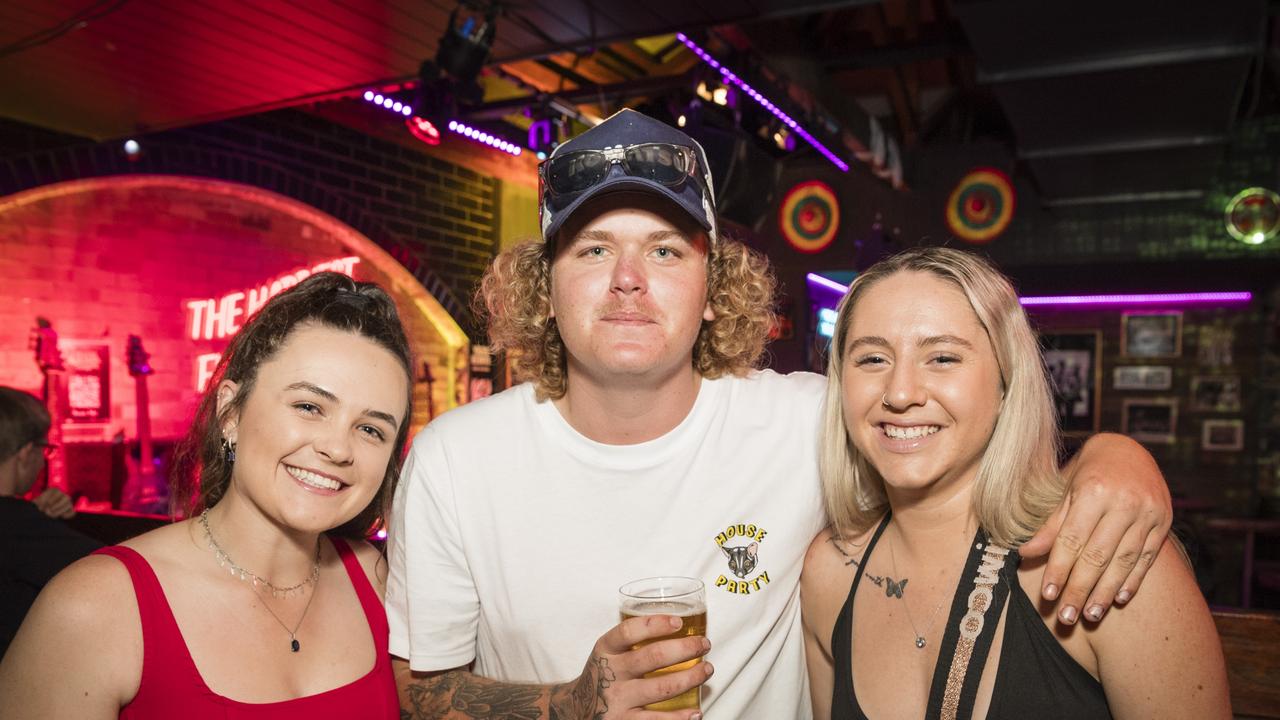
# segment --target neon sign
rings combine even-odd
[[[327,271],[337,272],[352,277],[355,265],[360,262],[360,257],[350,256],[323,262],[309,268],[302,268],[286,273],[260,285],[213,298],[205,298],[186,301],[184,305],[190,337],[192,341],[223,339],[235,334],[246,320],[276,295],[316,273]],[[213,374],[221,357],[221,353],[206,353],[196,356],[196,390],[202,392]]]

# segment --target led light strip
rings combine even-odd
[[[524,152],[522,148],[512,143],[452,119],[447,126],[449,130],[480,143],[495,149],[501,150],[513,156],[519,156]]]
[[[1219,305],[1249,303],[1253,298],[1252,293],[1247,291],[1230,292],[1158,293],[1045,296],[1028,296],[1020,298],[1021,305],[1029,307],[1085,307],[1116,306],[1169,306],[1214,304]],[[848,287],[815,273],[808,273],[805,278],[811,286],[842,295],[848,292]]]
[[[412,106],[382,95],[371,90],[366,90],[362,97],[367,101],[407,117],[411,116],[413,112]]]
[[[843,295],[848,292],[849,287],[815,273],[807,273],[806,278],[807,282],[838,294]]]
[[[683,33],[677,33],[676,38],[696,55],[722,75],[726,81],[738,87],[750,97],[780,120],[792,131],[799,135],[842,171],[847,172],[849,168],[848,164],[819,141],[796,121],[767,98],[723,65]]]
[[[1252,299],[1252,292],[1199,292],[1193,293],[1100,294],[1096,295],[1079,295],[1023,297],[1019,301],[1025,306],[1074,307],[1097,306],[1135,306],[1158,305],[1163,306],[1208,304],[1223,305],[1228,304],[1249,303]]]
[[[508,141],[455,120],[451,120],[448,124],[449,130],[487,146],[507,153],[513,156],[520,156],[523,151],[521,147]],[[413,115],[413,109],[409,104],[401,102],[371,90],[366,90],[363,94],[363,99],[373,104],[384,108],[404,117],[409,117]]]

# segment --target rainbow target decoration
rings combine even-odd
[[[783,198],[779,212],[779,226],[784,237],[793,248],[804,253],[817,253],[828,247],[832,242],[838,230],[840,218],[839,204],[832,188],[821,181],[808,181],[799,184],[790,189]]]
[[[980,244],[989,242],[1006,230],[1013,217],[1016,199],[1013,188],[1007,175],[993,168],[977,168],[963,177],[952,192],[947,202],[946,213],[947,226],[954,235],[969,243]]]
[[[1225,211],[1226,228],[1235,239],[1250,245],[1259,245],[1275,236],[1280,228],[1280,197],[1275,192],[1259,187],[1253,187],[1240,192],[1229,202]]]

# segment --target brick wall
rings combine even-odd
[[[37,316],[48,318],[64,343],[105,344],[109,361],[110,417],[106,423],[68,428],[68,439],[107,441],[119,431],[133,439],[137,414],[133,382],[124,359],[127,335],[141,335],[157,372],[148,379],[153,432],[158,439],[173,439],[185,431],[197,399],[201,355],[222,353],[228,342],[227,332],[192,339],[193,312],[188,301],[223,298],[226,294],[261,288],[286,274],[337,258],[360,257],[351,269],[356,279],[373,281],[388,289],[396,300],[419,366],[429,362],[436,382],[430,389],[422,382],[415,386],[415,428],[462,398],[449,395],[449,368],[460,356],[385,267],[367,252],[369,244],[316,214],[273,202],[274,196],[227,183],[162,177],[157,184],[145,178],[112,178],[56,188],[48,195],[0,201],[0,277],[5,278],[0,301],[0,383],[35,390],[42,382],[26,340]],[[234,321],[242,323],[249,309],[247,297],[236,303],[245,312]],[[234,330],[216,323],[214,330]]]
[[[368,236],[398,259],[474,338],[479,335],[469,312],[469,297],[497,245],[497,180],[468,167],[440,160],[428,151],[384,140],[303,111],[284,110],[138,137],[144,151],[136,161],[125,158],[120,142],[98,143],[60,135],[10,122],[0,123],[0,196],[59,181],[104,175],[142,173],[181,174],[225,179],[271,190],[318,208]]]

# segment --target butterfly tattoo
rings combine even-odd
[[[909,580],[905,578],[896,581],[887,575],[878,576],[864,571],[864,576],[878,587],[884,589],[886,597],[891,598],[902,599],[904,591]],[[848,554],[833,538],[829,538],[833,545],[842,556],[846,559],[845,564],[860,567],[859,561]]]

